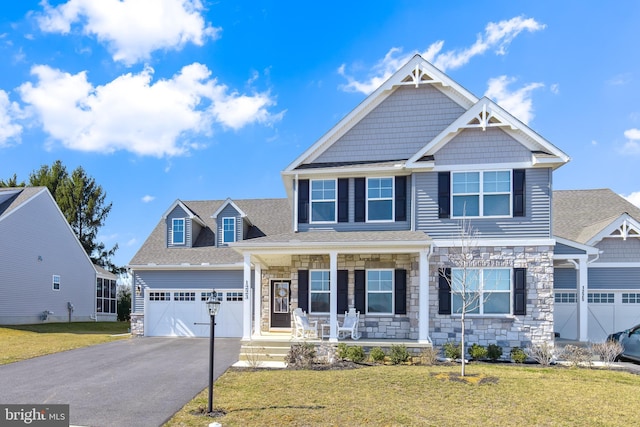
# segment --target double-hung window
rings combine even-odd
[[[60,275],[53,275],[52,278],[52,289],[57,291],[60,290],[60,286],[61,282]]]
[[[373,222],[376,221],[393,221],[394,203],[394,178],[367,178],[367,221]]]
[[[366,299],[367,313],[376,314],[393,314],[393,290],[394,270],[386,270],[367,270],[366,275]]]
[[[235,218],[231,217],[226,217],[222,219],[222,229],[223,243],[228,243],[235,242]]]
[[[507,268],[459,269],[453,268],[452,273],[451,295],[452,299],[452,313],[461,313],[464,309],[466,313],[477,314],[511,314],[511,284],[512,270]]]
[[[452,172],[453,217],[484,217],[511,216],[512,197],[511,170],[504,171],[462,172]]]
[[[330,272],[326,270],[312,270],[310,273],[310,312],[317,313],[330,313]]]
[[[177,218],[172,220],[172,244],[185,244],[185,220],[182,218]]]
[[[337,189],[336,191],[337,182],[334,178],[330,180],[311,180],[311,222],[316,223],[329,223],[336,222],[337,210]]]

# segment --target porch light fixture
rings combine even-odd
[[[217,297],[217,293],[214,289],[206,303],[210,318],[210,340],[209,363],[209,384],[208,407],[208,413],[212,415],[213,409],[213,392],[214,352],[215,330],[215,317],[218,313],[220,308],[220,302]]]

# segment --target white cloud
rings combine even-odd
[[[14,102],[10,102],[7,92],[0,90],[0,147],[8,145],[11,140],[18,141],[23,129],[22,126],[14,121],[22,115],[22,113],[18,105]]]
[[[202,46],[207,38],[216,38],[221,30],[204,22],[202,15],[203,6],[200,0],[71,0],[53,7],[45,0],[43,4],[44,12],[37,17],[41,31],[66,34],[71,33],[73,24],[78,24],[83,34],[95,36],[98,41],[105,44],[115,60],[130,65],[149,58],[152,52],[158,50],[180,50],[187,42]]]
[[[126,246],[133,246],[137,244],[138,243],[138,239],[136,238],[132,238],[126,242]]]
[[[553,94],[559,94],[560,91],[559,84],[555,83],[550,86],[550,90],[552,93]]]
[[[627,154],[635,155],[640,154],[640,129],[634,128],[625,131],[624,135],[627,139],[627,141],[621,149],[622,153]]]
[[[639,207],[640,209],[640,191],[636,192],[633,192],[627,196],[625,196],[623,195],[624,198],[633,204]]]
[[[147,195],[146,195],[141,198],[142,202],[147,203],[151,202],[151,201],[155,200],[155,196]]]
[[[193,136],[211,134],[212,126],[216,121],[223,126],[238,129],[252,123],[270,124],[280,119],[282,113],[273,116],[266,108],[276,103],[268,93],[258,93],[251,96],[229,91],[225,85],[218,85],[205,65],[196,63],[183,67],[178,74],[170,78],[152,82],[154,70],[148,66],[138,74],[125,74],[101,86],[94,86],[88,81],[86,71],[74,75],[43,65],[34,66],[31,71],[38,81],[25,83],[18,89],[23,101],[30,105],[40,119],[45,132],[68,148],[76,150],[108,153],[120,150],[127,150],[140,155],[165,156],[181,155],[199,146],[192,141]]]
[[[545,85],[541,83],[530,83],[521,88],[510,92],[507,86],[516,81],[515,79],[502,76],[489,80],[488,85],[488,89],[484,95],[492,99],[504,109],[524,123],[527,124],[534,118],[532,100],[532,91]]]
[[[465,65],[474,57],[493,49],[496,55],[505,55],[508,47],[515,37],[524,31],[534,32],[544,29],[545,25],[538,22],[532,18],[525,18],[521,16],[495,23],[488,23],[483,34],[479,34],[474,44],[467,48],[452,50],[441,53],[444,44],[442,40],[433,43],[424,51],[420,53],[422,57],[443,71],[458,68]],[[374,65],[370,74],[365,80],[359,81],[347,74],[346,65],[342,63],[337,72],[347,79],[347,84],[340,86],[346,92],[358,92],[369,94],[378,87],[411,58],[418,51],[402,54],[402,48],[392,47],[378,63]]]
[[[632,82],[632,74],[630,73],[623,73],[617,75],[610,79],[606,82],[608,85],[617,86],[621,86],[626,85]]]

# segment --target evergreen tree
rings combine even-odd
[[[0,179],[0,188],[5,187],[24,187],[25,185],[25,181],[18,183],[17,178],[17,174],[13,173],[15,174],[10,178],[6,180]]]

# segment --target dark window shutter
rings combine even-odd
[[[365,270],[354,270],[354,300],[356,312],[365,313],[365,299],[366,285]]]
[[[450,285],[451,277],[451,268],[439,269],[439,284],[438,288],[439,306],[438,314],[451,314],[452,310],[451,303],[451,289]]]
[[[349,220],[348,214],[349,200],[349,193],[348,195],[349,187],[349,179],[338,179],[338,222],[348,222]]]
[[[395,179],[395,221],[406,221],[407,219],[406,210],[407,176],[396,176]]]
[[[407,314],[406,305],[406,278],[407,274],[405,269],[396,269],[394,275],[395,273],[395,314]]]
[[[513,171],[513,217],[521,217],[526,216],[525,201],[525,179],[526,173],[524,169],[517,169]]]
[[[514,268],[514,291],[513,295],[514,301],[514,310],[513,315],[526,315],[526,268]]]
[[[354,222],[365,222],[366,189],[365,178],[355,178],[354,181]]]
[[[438,172],[438,196],[439,218],[450,218],[450,189],[451,179],[450,172]]]
[[[348,270],[337,270],[337,310],[338,314],[348,311]]]
[[[309,222],[309,180],[298,180],[298,224],[305,224]]]
[[[309,293],[309,270],[298,270],[298,307],[305,311],[308,311]]]

